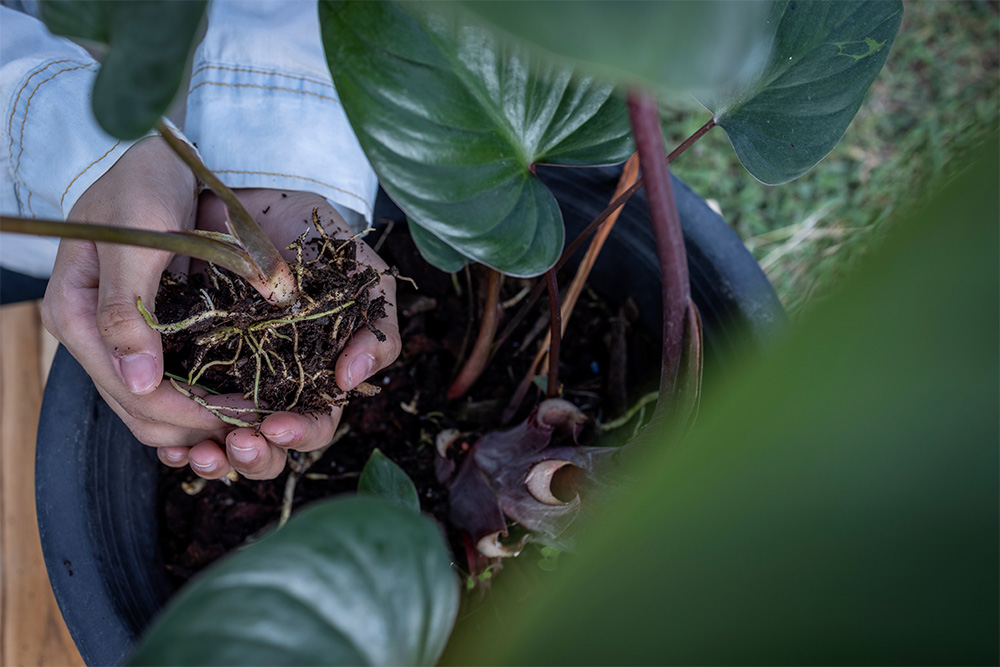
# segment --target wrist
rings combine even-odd
[[[140,140],[130,147],[108,171],[90,186],[74,205],[69,214],[71,220],[169,230],[183,228],[188,225],[194,208],[197,184],[193,173],[159,136],[151,136]]]

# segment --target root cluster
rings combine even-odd
[[[254,414],[274,411],[327,412],[331,404],[342,405],[355,395],[370,395],[378,390],[366,383],[346,394],[337,386],[334,375],[336,360],[352,334],[366,326],[381,340],[385,337],[373,324],[385,315],[385,295],[369,296],[381,277],[379,270],[358,261],[356,239],[336,239],[328,235],[314,209],[311,224],[319,234],[309,239],[307,231],[288,247],[297,257],[290,264],[301,296],[298,302],[287,308],[269,305],[249,283],[226,270],[210,265],[207,273],[188,276],[163,275],[156,303],[157,322],[138,304],[149,324],[162,333],[167,373],[190,385],[198,385],[218,393],[240,392],[254,404]],[[229,423],[253,423],[228,417]]]

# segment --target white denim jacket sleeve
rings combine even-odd
[[[210,6],[207,33],[195,53],[184,127],[186,136],[196,144],[206,164],[231,188],[260,187],[310,191],[321,195],[337,207],[355,231],[371,222],[378,181],[350,126],[329,73],[320,34],[316,1],[215,0]]]
[[[230,188],[259,187],[312,191],[327,198],[357,231],[371,221],[378,181],[347,121],[326,66],[315,1],[252,0],[247,2],[216,0],[210,5],[206,34],[195,52],[184,125],[185,136],[197,146],[203,159]],[[0,211],[28,217],[63,219],[86,189],[108,170],[134,142],[119,142],[102,131],[92,116],[90,94],[98,66],[85,50],[68,40],[51,35],[40,21],[20,12],[0,6],[0,104],[3,111],[0,144],[8,155],[0,169]],[[50,275],[58,241],[3,233],[0,237],[0,266],[41,278]]]
[[[93,118],[89,97],[98,65],[84,49],[63,38],[52,35],[40,21],[26,14],[0,6],[0,43],[3,47],[0,64],[0,149],[6,152],[0,171],[0,209],[4,214],[62,220],[89,186],[107,171],[133,143],[119,141],[104,132]],[[57,240],[3,233],[0,237],[0,263],[6,268],[37,277],[49,276],[58,244]]]

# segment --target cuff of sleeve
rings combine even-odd
[[[345,216],[356,230],[363,221],[371,222],[378,181],[349,124],[333,85],[320,79],[220,64],[203,64],[193,75],[188,100],[185,132],[196,144],[206,164],[229,186],[234,188],[253,187],[311,191],[326,198],[338,208],[356,212],[358,216]]]

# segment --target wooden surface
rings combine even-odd
[[[4,667],[83,665],[64,624],[50,587],[42,556],[37,529],[34,493],[34,457],[37,420],[41,403],[43,382],[54,348],[40,323],[37,301],[0,307],[0,432],[0,575],[0,662]]]

